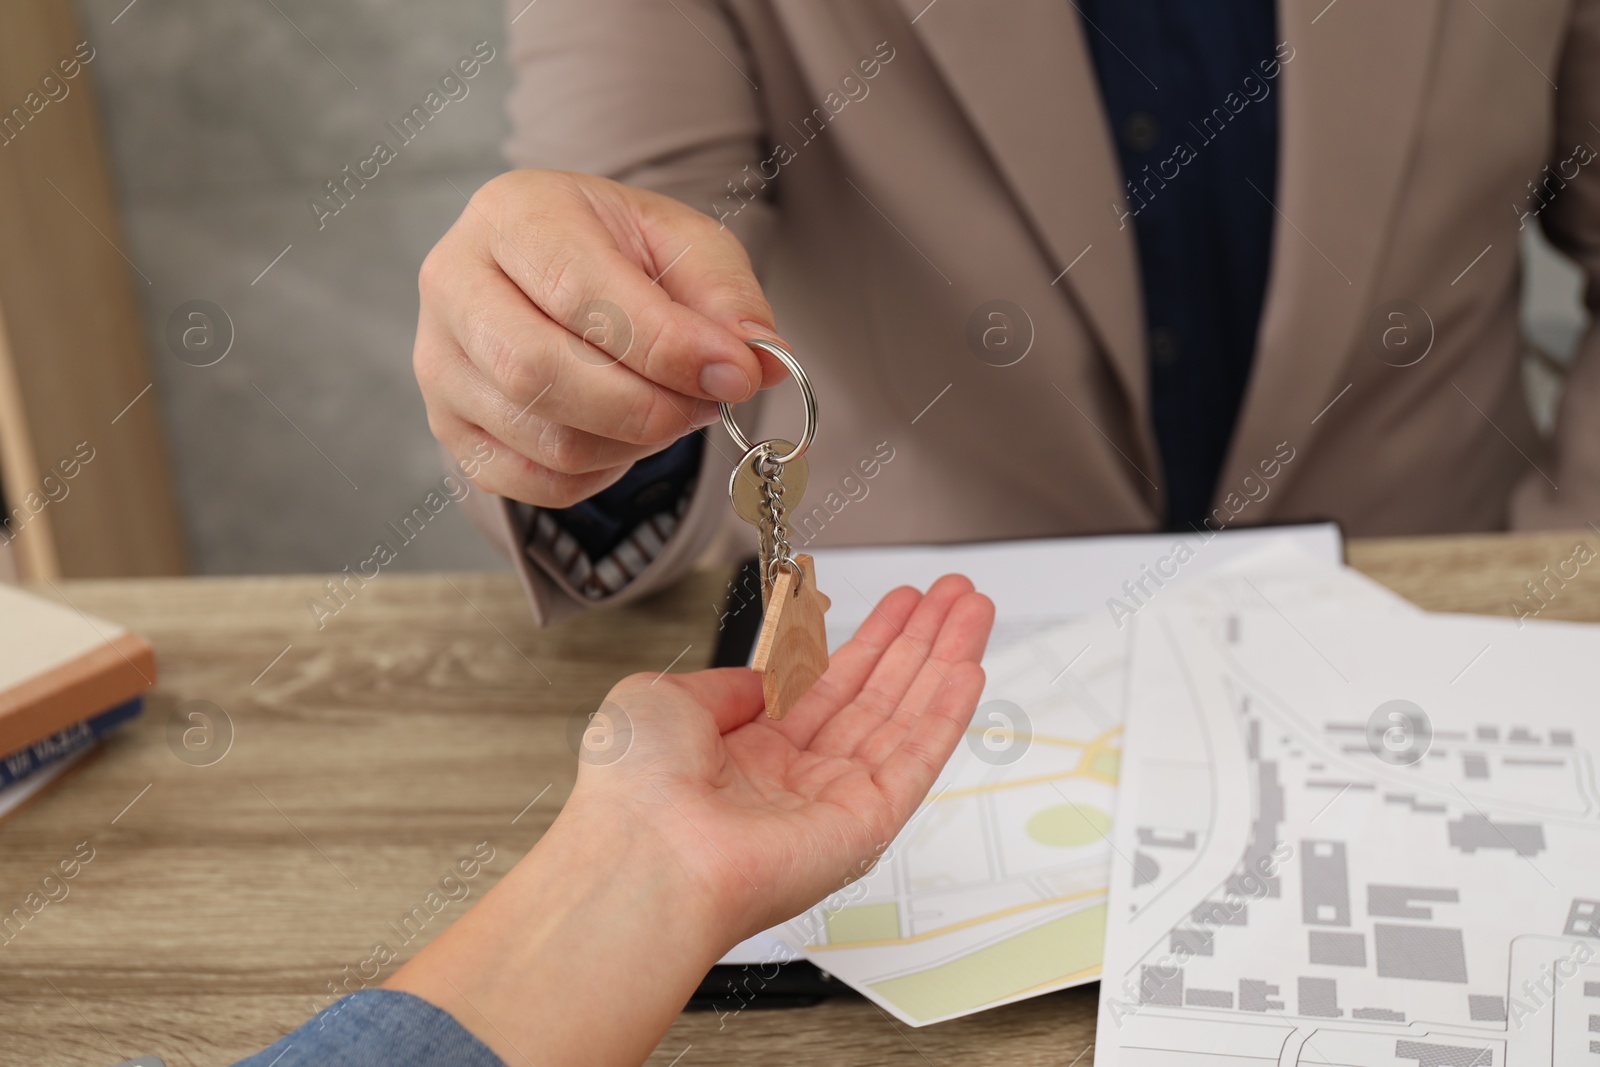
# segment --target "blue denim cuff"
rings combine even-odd
[[[396,990],[376,989],[357,992],[338,1001],[266,1049],[240,1062],[235,1067],[323,1067],[336,1063],[348,1067],[506,1067],[503,1061],[448,1013],[417,996]]]

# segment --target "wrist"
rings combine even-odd
[[[750,901],[714,873],[704,870],[696,852],[680,847],[679,835],[661,824],[659,812],[641,813],[636,802],[631,809],[609,800],[572,798],[530,855],[529,881],[542,881],[550,868],[567,871],[572,882],[568,905],[577,911],[593,909],[613,915],[618,926],[635,927],[640,938],[669,938],[697,982],[707,967],[747,935],[744,928]],[[653,925],[660,918],[667,918],[670,931]],[[506,877],[517,876],[523,863]],[[670,810],[665,810],[665,818],[676,818]]]
[[[539,1050],[540,1064],[642,1063],[714,962],[739,940],[738,929],[686,873],[683,860],[644,819],[603,803],[570,803],[536,846],[470,911],[407,964],[386,985],[414,993],[445,1009],[509,1063],[523,1062],[524,1051]]]

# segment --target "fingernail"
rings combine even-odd
[[[752,392],[749,378],[736,364],[720,362],[707,365],[700,374],[699,381],[701,389],[715,399],[730,403],[744,400]]]
[[[752,320],[744,320],[739,324],[748,333],[760,339],[782,342],[771,326]]]
[[[691,424],[696,428],[703,428],[713,424],[720,420],[720,408],[716,401],[697,400],[691,415]]]

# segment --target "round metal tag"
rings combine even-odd
[[[761,489],[763,479],[757,471],[757,463],[763,451],[770,450],[780,453],[793,450],[794,444],[781,438],[755,444],[748,450],[736,466],[730,479],[730,498],[735,512],[747,522],[759,526],[765,515]],[[782,470],[785,509],[793,509],[803,497],[808,483],[809,466],[803,456],[783,465]]]

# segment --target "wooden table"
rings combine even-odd
[[[450,868],[485,841],[495,854],[463,902],[448,901],[405,949],[409,953],[453,919],[533,844],[557,813],[572,784],[575,759],[566,739],[568,719],[627,672],[696,669],[711,655],[723,578],[702,573],[651,603],[547,631],[535,630],[511,575],[381,575],[319,630],[307,605],[324,583],[311,577],[68,582],[60,589],[79,608],[129,624],[155,641],[163,677],[142,720],[0,828],[0,915],[11,910],[84,840],[95,850],[63,900],[48,905],[0,950],[0,1057],[10,1064],[92,1066],[157,1054],[171,1066],[229,1063],[270,1043],[327,1001],[326,987],[371,954],[376,941],[399,943],[393,925],[426,900]],[[1070,1064],[1092,1043],[1095,988],[1089,986],[921,1030],[898,1027],[863,1000],[850,997],[799,1010],[680,1017],[651,1061],[685,1067],[757,1062],[884,1064]],[[1353,542],[1352,564],[1428,609],[1500,614],[1585,534]],[[225,757],[206,767],[183,762],[169,743],[169,720],[193,700],[211,701],[225,712],[235,734]],[[1600,565],[1558,590],[1542,617],[1600,620]]]

